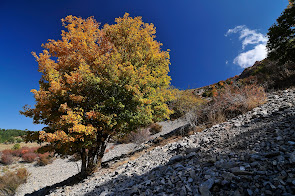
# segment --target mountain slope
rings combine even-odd
[[[50,195],[176,195],[263,195],[295,195],[295,153],[294,149],[295,143],[295,88],[269,94],[267,103],[245,114],[239,116],[226,122],[222,123],[173,143],[157,147],[134,160],[130,160],[121,166],[113,169],[102,169],[84,181],[71,187],[64,187],[53,191]]]

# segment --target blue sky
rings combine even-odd
[[[38,65],[30,52],[34,51],[38,53],[42,51],[41,44],[46,43],[47,39],[59,39],[62,28],[60,20],[68,15],[80,16],[84,18],[91,16],[103,24],[107,23],[112,24],[116,17],[122,17],[126,11],[132,16],[142,16],[144,22],[153,23],[157,28],[156,39],[163,44],[163,49],[170,49],[171,60],[170,73],[172,80],[172,85],[181,89],[201,87],[240,74],[245,67],[249,66],[256,60],[261,60],[265,55],[266,34],[268,29],[288,4],[287,0],[260,0],[215,0],[211,1],[191,0],[144,0],[110,0],[106,1],[94,0],[53,0],[49,1],[31,0],[24,1],[0,0],[0,87],[1,91],[0,102],[0,128],[10,128],[36,130],[40,130],[43,125],[33,125],[32,120],[18,113],[25,104],[34,105],[34,99],[30,90],[34,88],[38,90],[38,82],[40,75],[37,71]]]

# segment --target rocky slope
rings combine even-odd
[[[271,93],[268,97],[267,103],[245,114],[239,116],[229,121],[214,126],[201,132],[172,143],[149,150],[137,158],[131,159],[121,166],[114,168],[102,169],[90,177],[75,185],[51,190],[50,195],[236,195],[295,195],[295,88]],[[41,190],[31,195],[36,195],[45,193]]]

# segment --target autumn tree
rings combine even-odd
[[[123,18],[116,18],[113,25],[106,24],[101,29],[98,22],[92,17],[85,19],[73,16],[67,16],[62,22],[67,31],[62,31],[61,40],[48,40],[48,43],[41,45],[45,49],[39,55],[33,54],[39,65],[39,70],[42,74],[39,84],[39,90],[32,89],[36,102],[35,107],[25,106],[21,113],[33,119],[34,123],[47,125],[39,133],[39,140],[49,142],[42,150],[53,151],[59,154],[69,154],[80,153],[82,161],[81,174],[91,174],[100,164],[109,138],[115,135],[133,131],[140,127],[145,126],[153,122],[168,118],[171,113],[166,103],[174,97],[168,88],[171,80],[168,75],[169,69],[169,51],[163,51],[159,42],[154,39],[156,31],[153,24],[144,23],[140,17],[131,17],[126,13]]]
[[[267,34],[269,38],[267,45],[268,53],[268,57],[273,60],[278,60],[280,64],[283,64],[287,62],[295,62],[295,5],[294,7],[295,1],[293,0],[289,0],[289,4],[288,6],[277,20],[277,23],[273,25],[269,28],[269,32]]]

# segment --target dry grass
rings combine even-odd
[[[198,107],[194,107],[186,114],[186,118],[190,123],[192,127],[196,127],[201,125],[205,125],[207,127],[220,123],[244,113],[266,102],[266,94],[263,88],[254,83],[247,85],[242,85],[240,86],[236,84],[230,85],[224,85],[224,88],[220,90],[220,92],[214,96],[211,102]]]
[[[22,184],[26,182],[29,175],[28,171],[24,168],[21,168],[14,172],[8,171],[2,176],[0,176],[0,195],[14,195],[16,190],[20,184]]]
[[[29,147],[27,148],[36,147],[40,147],[41,145],[37,143],[29,143],[21,142],[20,145],[22,147]],[[12,149],[14,145],[15,144],[6,144],[0,143],[0,151],[2,151],[8,149]],[[42,145],[44,145],[43,143]]]
[[[181,91],[177,89],[174,90],[174,91],[176,99],[169,104],[169,108],[173,109],[174,113],[169,117],[172,119],[176,119],[183,116],[184,115],[193,108],[195,107],[206,103],[206,101],[198,96],[195,95],[193,91],[189,90]]]

